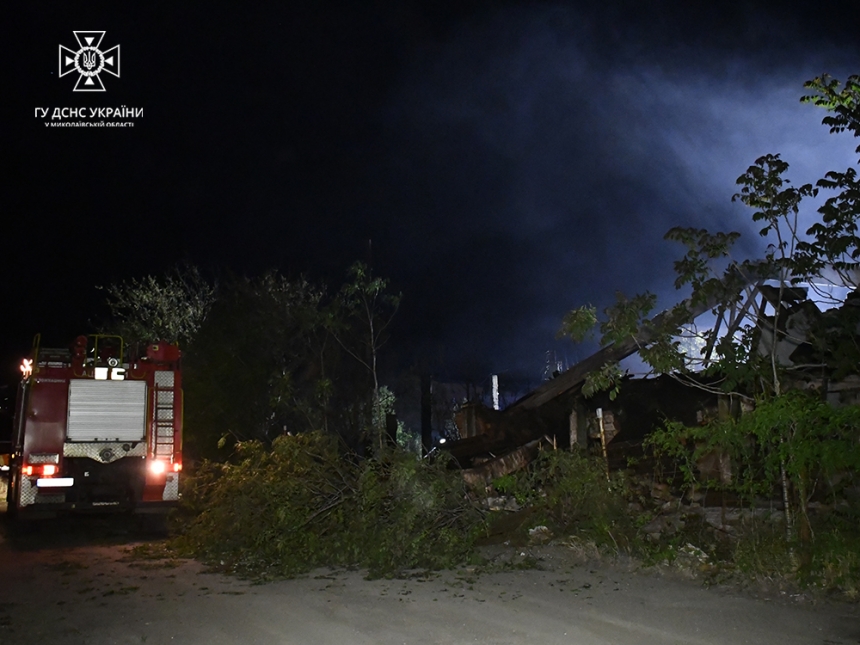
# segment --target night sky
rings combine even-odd
[[[404,295],[391,346],[405,364],[419,355],[440,357],[450,374],[518,374],[539,380],[549,348],[571,363],[587,351],[553,339],[562,315],[575,305],[607,305],[616,291],[653,290],[667,306],[675,301],[671,263],[680,250],[661,238],[669,227],[681,225],[745,231],[743,251],[754,253],[759,245],[743,206],[731,203],[735,180],[759,155],[778,151],[792,166],[791,176],[802,183],[857,162],[852,138],[829,135],[817,108],[799,103],[803,82],[826,71],[839,79],[860,71],[859,2],[811,3],[805,8],[782,9],[778,3],[731,3],[613,2],[587,3],[415,2],[405,1],[348,3],[22,2],[4,8],[0,147],[3,159],[2,373],[12,374],[36,331],[55,346],[90,331],[104,313],[97,285],[163,271],[187,260],[211,272],[304,274],[339,287],[351,262],[368,261]],[[101,50],[121,45],[121,77],[101,73],[105,93],[72,92],[79,74],[58,75],[58,45],[77,49],[74,30],[105,30]],[[144,108],[133,128],[58,128],[35,116],[35,108],[118,108]]]

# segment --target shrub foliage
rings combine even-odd
[[[533,509],[529,525],[546,524],[555,534],[573,535],[596,544],[614,549],[628,549],[635,538],[634,520],[628,515],[624,481],[619,473],[608,481],[603,463],[598,459],[577,451],[572,452],[551,450],[543,452],[527,469],[500,478],[493,483],[497,491],[514,496],[520,504]]]
[[[192,515],[177,542],[183,549],[216,564],[255,577],[291,576],[322,566],[356,566],[368,569],[376,577],[414,568],[445,568],[469,559],[475,541],[484,527],[484,516],[470,500],[460,475],[446,471],[442,463],[433,464],[416,459],[415,455],[393,450],[373,459],[360,461],[342,452],[335,438],[319,433],[277,437],[269,448],[257,441],[238,443],[236,460],[225,464],[206,462],[189,481],[183,498],[186,512]]]

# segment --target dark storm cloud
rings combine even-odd
[[[844,78],[853,60],[831,45],[752,53],[738,46],[663,44],[645,26],[614,48],[596,42],[594,16],[587,18],[568,8],[510,9],[459,27],[446,42],[423,48],[406,69],[385,113],[388,157],[383,170],[390,193],[378,206],[390,214],[390,237],[401,279],[420,285],[407,327],[435,307],[446,309],[426,336],[447,345],[454,356],[468,349],[485,357],[487,369],[538,372],[563,312],[582,303],[607,304],[616,288],[630,294],[649,288],[667,305],[673,302],[671,263],[679,251],[661,238],[672,225],[745,231],[744,251],[753,253],[760,244],[748,227],[749,214],[730,200],[737,178],[761,153],[780,152],[792,165],[792,177],[811,182],[827,170],[852,164],[853,141],[829,136],[820,123],[822,112],[798,103],[803,81],[825,71]]]
[[[12,93],[2,105],[8,156],[15,160],[6,200],[7,265],[18,268],[2,285],[12,369],[36,330],[59,343],[93,327],[101,297],[92,286],[163,271],[180,260],[255,275],[271,267],[340,284],[351,261],[372,258],[375,268],[405,294],[391,347],[403,364],[418,350],[432,357],[447,356],[449,370],[480,378],[492,371],[523,370],[536,379],[563,312],[581,303],[607,304],[616,288],[631,294],[648,288],[673,302],[671,264],[678,251],[661,238],[671,225],[743,228],[748,215],[730,201],[735,179],[761,153],[780,152],[804,182],[850,162],[852,142],[827,135],[820,110],[798,104],[803,81],[826,70],[839,78],[856,71],[855,19],[830,7],[777,13],[756,8],[766,3],[707,4],[616,0],[560,6],[521,2],[386,0],[370,4],[287,3],[275,8],[222,4],[201,10],[181,3],[153,2],[145,6],[25,2],[10,7],[11,49],[28,55],[0,71]],[[76,97],[55,73],[57,45],[83,24],[97,25],[123,46],[123,74],[103,96]],[[146,107],[140,126],[125,132],[54,131],[33,120],[33,107],[79,105]],[[562,343],[571,359],[583,351]]]

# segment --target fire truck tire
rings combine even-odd
[[[165,537],[168,535],[168,526],[166,513],[147,513],[138,516],[138,526],[143,534],[152,536]]]
[[[14,473],[12,473],[8,483],[6,500],[7,502],[7,518],[14,519],[18,516],[17,497],[18,499],[17,484],[17,478]]]

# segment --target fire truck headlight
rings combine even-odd
[[[47,464],[42,467],[42,475],[45,477],[51,477],[57,473],[57,465]]]
[[[151,471],[155,474],[161,474],[165,472],[166,468],[166,464],[162,461],[158,460],[150,461],[149,467]]]

